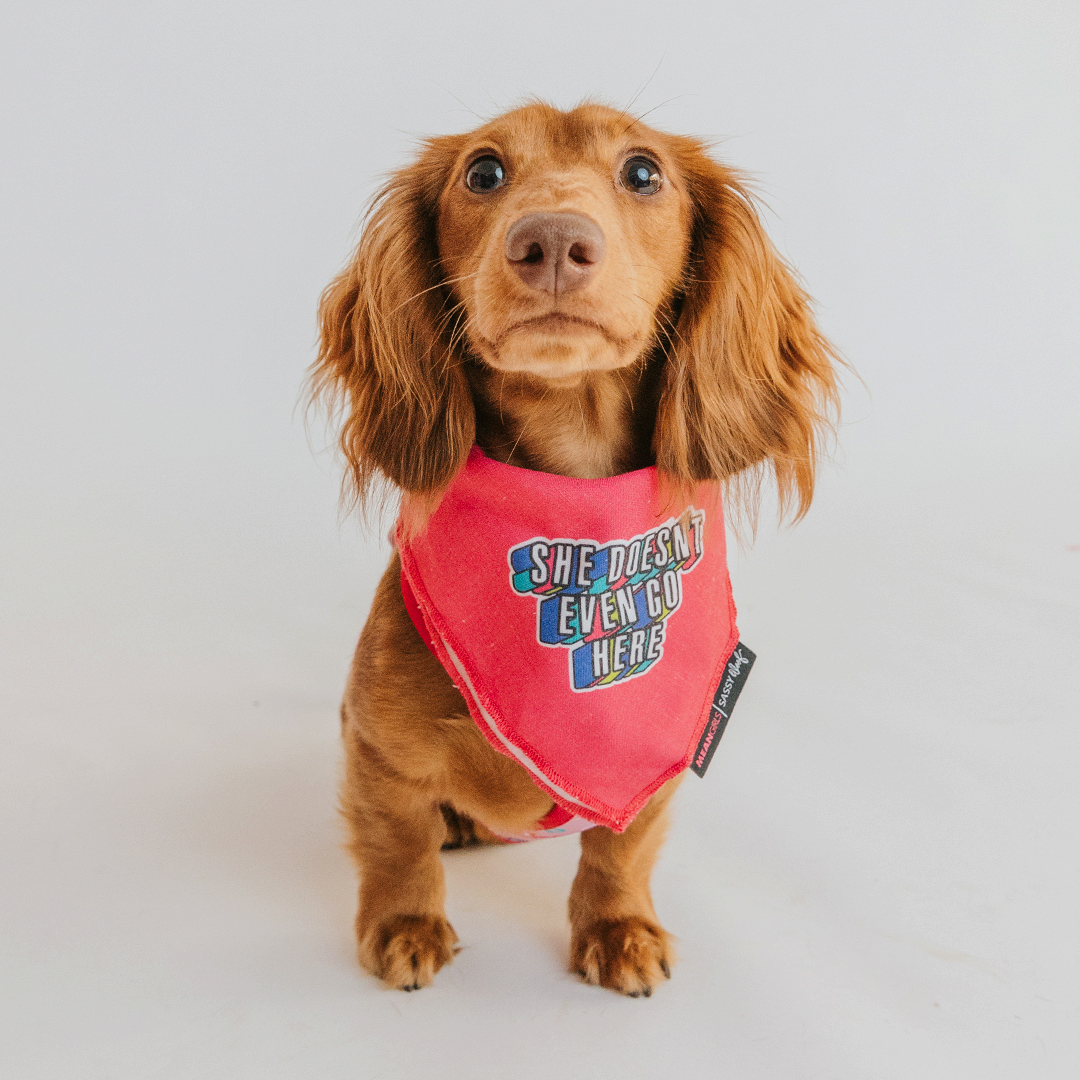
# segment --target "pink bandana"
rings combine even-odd
[[[494,748],[520,762],[557,804],[553,812],[517,840],[579,831],[599,823],[621,833],[661,784],[690,765],[709,718],[714,694],[738,640],[728,571],[720,494],[715,484],[700,484],[688,503],[673,504],[661,494],[655,467],[595,481],[576,479],[500,464],[474,448],[421,535],[407,542],[398,526],[403,595],[417,628],[460,690],[477,725]]]

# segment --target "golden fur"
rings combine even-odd
[[[312,375],[314,391],[345,408],[341,440],[349,494],[362,504],[382,478],[401,489],[404,520],[418,530],[475,443],[497,461],[570,476],[603,477],[654,464],[673,487],[713,478],[731,486],[771,468],[783,508],[802,516],[811,501],[820,436],[836,403],[835,355],[813,322],[807,297],[765,234],[743,181],[692,139],[660,133],[604,106],[587,104],[566,112],[531,103],[466,134],[429,139],[414,163],[394,174],[377,197],[351,264],[327,289],[320,306],[321,348]],[[456,936],[445,918],[441,846],[482,841],[528,829],[553,806],[520,765],[489,747],[443,668],[422,642],[403,605],[396,554],[384,576],[357,648],[341,712],[347,761],[342,803],[361,877],[357,932],[361,964],[392,987],[424,987],[454,952]],[[622,835],[599,826],[581,834],[582,860],[570,895],[571,967],[589,982],[646,997],[671,968],[670,943],[653,910],[648,879],[665,832],[673,781],[663,787]],[[584,288],[555,294],[529,286],[510,263],[505,241],[512,224],[532,213],[582,214],[602,230],[607,246]],[[621,185],[620,169],[632,154],[647,154],[664,176],[659,191],[644,196]],[[509,180],[495,191],[476,193],[464,181],[469,167],[485,154],[501,160]]]

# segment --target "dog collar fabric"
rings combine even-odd
[[[557,805],[534,829],[510,840],[576,832],[598,823],[621,833],[660,786],[689,765],[709,718],[713,695],[738,638],[728,569],[720,490],[713,482],[700,484],[685,498],[664,493],[655,467],[601,479],[582,480],[496,463],[475,447],[422,532],[408,539],[400,521],[395,534],[401,558],[403,595],[418,630],[461,692],[478,727],[494,748],[520,762]]]

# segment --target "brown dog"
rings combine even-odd
[[[393,176],[376,199],[354,259],[321,299],[321,350],[313,372],[315,390],[346,406],[340,445],[349,464],[348,489],[362,502],[383,477],[401,489],[403,521],[419,530],[475,443],[498,462],[575,477],[598,478],[654,464],[672,484],[754,478],[771,467],[783,507],[804,513],[812,496],[818,443],[836,399],[832,350],[813,323],[807,299],[768,240],[739,176],[711,159],[697,140],[659,133],[610,108],[589,104],[566,112],[532,103],[467,134],[430,139],[415,162]],[[403,603],[397,555],[383,577],[357,648],[342,709],[347,769],[342,802],[361,876],[357,932],[361,964],[391,986],[409,990],[426,985],[455,952],[456,935],[445,917],[440,848],[489,841],[529,829],[553,807],[523,767],[487,744],[446,672],[421,640]],[[622,834],[598,826],[581,835],[582,859],[570,896],[572,968],[590,983],[645,997],[670,971],[670,944],[651,903],[649,882],[677,779],[663,786]]]

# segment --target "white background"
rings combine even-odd
[[[39,3],[6,3],[0,27],[2,98],[2,473],[0,1073],[18,1080],[730,1077],[736,1080],[1074,1078],[1078,1073],[1078,722],[1080,718],[1080,360],[1077,346],[1080,18],[1075,2],[622,3]],[[648,80],[635,105],[657,126],[717,139],[719,155],[758,177],[775,239],[817,296],[822,324],[867,384],[849,377],[844,430],[810,517],[794,531],[763,527],[756,546],[732,558],[742,637],[761,657],[706,781],[688,778],[655,882],[657,905],[683,957],[672,982],[646,1002],[579,985],[566,971],[565,897],[574,868],[576,839],[446,856],[450,915],[466,948],[429,991],[384,992],[352,959],[353,879],[336,822],[337,704],[348,657],[388,551],[337,517],[334,454],[309,450],[296,401],[313,349],[316,296],[346,257],[365,198],[421,134],[460,130],[534,92],[566,107],[588,94],[625,105]]]

